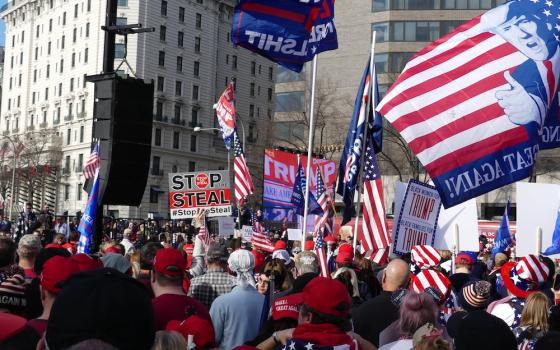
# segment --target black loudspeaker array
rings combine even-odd
[[[143,79],[127,78],[122,78],[115,75],[104,75],[92,80],[95,84],[94,124],[93,137],[100,141],[100,156],[101,160],[100,177],[100,199],[102,204],[138,206],[141,202],[146,186],[150,163],[152,128],[152,119],[154,88],[153,82],[147,84]]]

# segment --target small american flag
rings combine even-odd
[[[207,230],[206,225],[204,225],[199,228],[198,237],[202,242],[203,242],[204,246],[209,246],[211,241],[210,242],[210,237]]]
[[[316,179],[317,187],[317,201],[319,205],[323,211],[322,215],[316,217],[315,226],[314,230],[317,234],[323,229],[325,235],[327,230],[327,225],[330,226],[334,212],[330,210],[333,204],[332,198],[329,194],[328,190],[325,185],[321,172],[319,164],[317,166],[317,181]]]
[[[274,252],[274,246],[266,234],[264,228],[257,218],[256,213],[252,213],[252,227],[253,231],[251,239],[254,248],[269,252]]]
[[[357,236],[360,244],[366,252],[386,248],[390,245],[390,240],[385,219],[385,214],[383,194],[382,181],[373,147],[368,145],[366,151],[363,184],[363,209],[362,232]]]
[[[320,266],[321,272],[321,276],[323,277],[330,278],[330,274],[329,272],[327,259],[325,251],[325,242],[321,234],[317,232],[315,242],[315,252],[317,256]]]
[[[237,201],[239,206],[243,205],[248,195],[253,194],[254,188],[249,170],[244,155],[241,143],[239,139],[238,135],[236,131],[234,131],[234,176],[234,185],[235,197]]]
[[[84,176],[87,179],[93,178],[95,175],[96,170],[100,167],[99,147],[99,143],[96,143],[89,157],[86,162],[83,170]]]

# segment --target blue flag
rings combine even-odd
[[[291,200],[291,203],[295,205],[296,210],[296,214],[302,216],[304,215],[304,192],[306,185],[306,178],[301,162],[298,167],[298,172],[295,179],[294,184]],[[322,215],[323,211],[321,207],[313,194],[309,191],[308,213],[311,214]]]
[[[339,168],[337,193],[343,196],[343,200],[345,204],[342,225],[350,221],[355,216],[354,197],[357,181],[361,167],[361,155],[363,147],[365,129],[367,124],[368,128],[367,135],[368,143],[373,146],[375,153],[381,152],[382,148],[383,123],[381,115],[373,111],[373,107],[377,105],[378,99],[377,79],[374,71],[373,75],[370,75],[369,60],[365,70],[360,84],[344,149],[342,153]],[[375,92],[373,103],[368,103],[371,97],[371,77],[374,76]]]
[[[297,72],[301,71],[305,62],[312,60],[314,55],[324,51],[338,49],[336,28],[334,22],[334,0],[240,0],[235,8],[231,34],[232,42],[259,54],[287,68]]]
[[[96,211],[98,206],[99,184],[99,171],[96,171],[93,186],[85,208],[84,213],[80,221],[78,228],[78,230],[81,234],[79,239],[78,250],[77,248],[78,253],[84,253],[88,254],[91,250],[91,242],[92,244],[96,215]]]
[[[549,255],[560,254],[560,208],[557,214],[557,215],[557,217],[555,227],[553,234],[552,241],[552,245],[546,249],[543,253],[543,255]]]
[[[513,241],[510,231],[509,226],[509,221],[508,216],[510,207],[510,203],[508,199],[508,202],[506,206],[505,211],[502,217],[500,226],[497,232],[496,237],[494,241],[494,247],[492,251],[492,256],[494,256],[498,253],[503,253]]]

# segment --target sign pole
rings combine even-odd
[[[364,136],[360,158],[361,158],[359,177],[357,180],[356,187],[358,191],[356,218],[354,223],[353,238],[353,247],[354,253],[356,252],[359,220],[362,209],[362,197],[363,185],[361,184],[363,177],[365,154],[367,147],[367,142],[369,123],[369,113],[372,101],[375,97],[374,92],[376,94],[374,80],[374,61],[376,38],[376,31],[373,31],[370,54],[369,70],[370,74],[370,91],[371,89],[370,97],[367,102],[366,114],[365,119],[366,119],[364,132]]]
[[[301,244],[302,242],[302,251],[306,250],[305,249],[306,229],[308,217],[309,195],[310,181],[311,167],[314,133],[314,124],[315,102],[316,79],[317,71],[317,59],[319,55],[315,54],[313,59],[312,72],[312,81],[311,94],[309,131],[307,159],[306,173],[307,179],[305,187],[304,200],[304,209]]]
[[[542,229],[541,227],[537,227],[536,236],[536,254],[537,256],[540,255],[542,248]]]

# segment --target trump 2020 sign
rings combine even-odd
[[[230,179],[228,171],[200,171],[202,172],[182,173],[173,173],[169,174],[169,200],[171,219],[178,219],[193,218],[198,209],[207,209],[207,217],[226,216],[231,216],[232,210]]]

